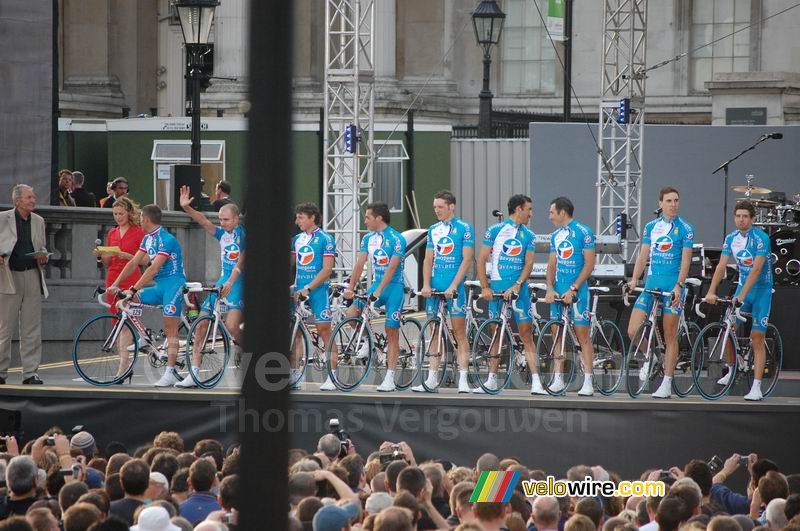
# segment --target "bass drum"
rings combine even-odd
[[[800,284],[800,230],[782,230],[772,234],[770,238],[771,244],[772,260],[772,264],[775,282],[778,284]]]

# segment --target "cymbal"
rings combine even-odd
[[[778,202],[769,200],[761,199],[757,199],[744,197],[736,198],[736,201],[742,201],[746,200],[751,202],[755,208],[776,208],[779,204]]]
[[[733,191],[741,193],[747,193],[749,189],[750,194],[764,195],[772,192],[772,190],[765,188],[759,187],[755,187],[749,188],[746,186],[733,186],[732,189]]]

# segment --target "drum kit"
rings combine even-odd
[[[796,194],[788,201],[784,192],[774,192],[767,188],[752,186],[753,175],[746,175],[747,184],[743,186],[734,186],[731,190],[744,194],[736,201],[749,200],[756,207],[756,216],[754,224],[767,232],[770,236],[772,255],[772,264],[775,282],[779,284],[800,284],[800,193]]]

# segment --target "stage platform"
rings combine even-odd
[[[785,471],[800,471],[800,457],[792,443],[800,433],[800,373],[784,372],[774,396],[757,404],[743,401],[744,389],[734,389],[734,395],[718,401],[707,401],[698,396],[660,400],[644,397],[633,400],[622,392],[612,397],[535,397],[522,390],[508,390],[499,396],[457,394],[454,389],[444,389],[435,395],[409,392],[378,393],[372,384],[350,393],[318,391],[319,383],[307,382],[304,390],[295,392],[288,416],[274,410],[258,413],[239,400],[237,376],[232,376],[212,390],[153,389],[144,373],[135,376],[131,385],[96,388],[78,379],[70,364],[54,364],[42,367],[43,386],[19,386],[20,374],[12,372],[6,385],[0,387],[0,409],[22,410],[22,430],[26,439],[56,424],[66,430],[82,423],[103,445],[113,440],[123,441],[132,449],[149,441],[161,430],[176,430],[190,443],[208,436],[234,443],[242,430],[267,430],[290,429],[292,446],[312,450],[334,417],[365,456],[384,441],[406,441],[417,451],[417,459],[440,458],[471,466],[482,452],[519,456],[527,465],[558,475],[577,462],[605,463],[630,478],[648,467],[668,467],[695,458],[725,457],[734,452],[753,452],[775,459]]]

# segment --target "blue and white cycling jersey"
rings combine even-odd
[[[310,233],[302,232],[293,237],[291,254],[296,257],[296,268],[295,289],[299,289],[310,283],[322,269],[324,257],[329,256],[335,256],[336,248],[334,238],[328,233],[318,228]]]
[[[245,230],[242,225],[238,225],[234,231],[228,232],[219,227],[215,229],[214,237],[219,241],[220,247],[222,276],[229,275],[236,266],[240,257],[244,251],[245,245]]]
[[[405,238],[397,231],[388,225],[382,232],[376,231],[367,233],[362,239],[360,252],[368,254],[371,260],[374,274],[373,282],[379,285],[392,259],[396,256],[400,257],[400,262],[389,284],[403,284],[403,264],[405,255],[406,245]]]
[[[434,251],[432,274],[432,285],[435,290],[446,290],[452,282],[463,261],[463,248],[474,248],[474,233],[471,225],[455,217],[448,222],[442,221],[431,226],[428,231],[426,248]]]
[[[556,254],[557,263],[555,279],[555,283],[559,286],[572,284],[579,276],[585,264],[583,250],[595,250],[595,238],[593,232],[585,225],[573,219],[567,226],[558,229],[551,234],[551,252]],[[559,291],[558,286],[555,291]]]
[[[534,233],[525,226],[519,225],[509,219],[504,222],[493,225],[486,231],[483,244],[492,248],[491,255],[492,268],[490,280],[497,281],[517,281],[524,267],[527,252],[535,252]]]
[[[146,253],[151,261],[159,255],[168,257],[153,279],[157,282],[161,280],[176,278],[184,279],[185,277],[181,248],[176,238],[160,225],[144,237],[140,246],[139,250]]]
[[[694,240],[694,227],[679,217],[667,220],[662,216],[646,224],[642,237],[642,245],[650,245],[650,263],[648,271],[649,275],[673,277],[677,279],[680,271],[683,249],[692,249]]]
[[[771,287],[773,283],[771,260],[771,248],[769,236],[761,229],[753,226],[748,232],[742,234],[738,229],[727,236],[724,243],[722,254],[726,256],[733,256],[739,269],[739,287],[744,285],[754,265],[756,258],[762,256],[767,257],[758,278],[753,286],[755,288],[764,288]]]

